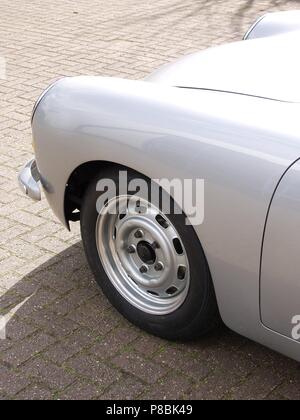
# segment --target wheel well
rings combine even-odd
[[[91,179],[98,173],[110,167],[119,167],[124,169],[124,167],[116,163],[104,161],[91,161],[83,164],[78,167],[74,170],[69,178],[68,182],[66,186],[65,195],[64,205],[65,215],[66,221],[76,221],[80,220],[80,214],[81,206],[85,191],[88,186]]]

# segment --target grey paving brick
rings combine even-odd
[[[147,383],[152,384],[156,382],[164,376],[168,371],[168,369],[144,358],[139,355],[132,352],[127,352],[115,357],[112,361],[114,365],[133,375]]]
[[[138,335],[136,331],[128,326],[129,327],[121,327],[113,329],[110,333],[98,339],[96,343],[89,349],[89,353],[90,353],[102,359],[106,359],[111,358],[135,340]]]
[[[0,365],[0,394],[3,394],[7,396],[12,397],[17,393],[29,385],[31,381],[28,377],[16,373],[3,366]]]
[[[100,397],[101,393],[102,392],[100,387],[94,384],[80,380],[75,383],[71,385],[61,393],[58,394],[57,398],[59,399],[66,400],[70,400],[74,401],[79,400],[90,400],[97,399]]]
[[[42,351],[53,343],[55,340],[48,335],[41,333],[38,334],[15,343],[13,347],[8,350],[4,351],[1,355],[1,360],[10,366],[17,367]]]
[[[54,399],[53,398],[53,392],[52,392],[41,384],[34,384],[27,387],[22,391],[16,395],[14,399],[17,400],[21,401],[32,400],[45,401]]]
[[[151,387],[149,391],[144,394],[144,398],[158,400],[179,400],[185,398],[189,395],[189,391],[194,385],[183,375],[178,375],[171,373],[158,382],[155,387]]]
[[[81,376],[94,383],[98,383],[103,389],[107,387],[116,381],[121,377],[121,373],[117,370],[89,355],[79,355],[68,361],[65,366],[72,369],[73,372],[77,372]]]
[[[43,383],[49,388],[57,392],[65,388],[71,384],[76,380],[75,376],[63,369],[58,367],[51,362],[43,360],[39,356],[26,363],[21,369],[22,374],[26,377],[30,378],[36,382],[38,381]]]
[[[118,381],[108,388],[98,399],[111,400],[128,400],[141,399],[148,387],[136,378],[128,377],[123,377]]]

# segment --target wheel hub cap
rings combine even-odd
[[[152,246],[152,245],[145,241],[142,241],[138,243],[137,247],[137,251],[138,255],[142,262],[143,262],[148,265],[151,265],[155,263],[156,259],[156,255],[155,251]]]

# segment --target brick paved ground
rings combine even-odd
[[[131,0],[30,0],[0,0],[0,55],[7,60],[7,80],[0,81],[0,314],[6,314],[17,305],[23,303],[8,327],[8,340],[0,340],[0,399],[91,398],[219,398],[300,398],[300,365],[222,328],[202,341],[188,344],[173,344],[147,335],[128,324],[109,304],[95,285],[84,258],[77,225],[70,234],[55,221],[45,201],[35,204],[21,195],[16,184],[16,174],[21,165],[32,155],[29,118],[34,99],[54,79],[61,75],[95,74],[140,78],[158,66],[181,55],[232,39],[239,39],[252,21],[260,14],[267,10],[296,8],[298,1],[275,1],[159,0],[155,1]]]

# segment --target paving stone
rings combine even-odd
[[[22,319],[15,317],[8,323],[7,328],[7,336],[10,340],[15,341],[21,341],[27,337],[31,335],[37,331],[37,328],[25,322]]]
[[[147,389],[147,386],[135,378],[127,377],[123,377],[107,389],[99,398],[105,400],[128,400],[141,399]]]
[[[187,355],[180,346],[172,346],[168,345],[165,349],[156,355],[154,359],[157,363],[161,364],[164,366],[169,366],[173,371],[182,372],[196,381],[200,381],[207,377],[211,373],[215,366],[213,362],[207,362],[209,361],[204,359],[198,358],[192,358],[191,354]]]
[[[65,242],[53,237],[48,237],[39,242],[38,244],[41,248],[54,253],[58,253],[64,250],[65,248]]]
[[[75,357],[67,362],[66,366],[70,368],[75,372],[77,372],[80,376],[84,377],[90,381],[96,383],[100,385],[104,388],[110,385],[120,378],[121,374],[117,370],[89,355],[84,355],[84,354]]]
[[[58,399],[65,400],[90,400],[99,398],[101,391],[99,387],[97,385],[86,382],[85,382],[81,380],[71,385],[61,393],[59,394],[58,395]]]
[[[62,340],[64,337],[69,335],[79,328],[79,325],[71,320],[64,317],[58,315],[51,311],[51,308],[46,308],[35,312],[30,312],[26,317],[27,322],[37,327],[56,339],[57,340]]]
[[[112,358],[115,354],[119,352],[135,340],[137,336],[137,331],[133,330],[128,326],[127,328],[121,328],[123,327],[113,329],[110,333],[98,339],[96,343],[89,349],[89,353],[93,354],[99,358],[104,359]]]
[[[155,353],[159,351],[166,344],[165,340],[163,340],[157,337],[146,334],[142,335],[144,336],[139,337],[139,339],[134,342],[133,345],[134,349],[138,351],[140,353],[146,356],[150,357]]]
[[[24,388],[28,386],[31,382],[29,378],[20,374],[18,374],[11,370],[5,367],[0,365],[0,394],[3,394],[12,397]]]
[[[78,308],[68,314],[67,317],[80,325],[93,331],[98,336],[105,335],[111,331],[119,325],[121,321],[121,317],[114,312],[105,310],[102,312],[100,306],[98,312],[94,317],[89,310],[89,304]]]
[[[113,364],[127,372],[141,379],[147,383],[152,384],[164,376],[169,371],[166,368],[144,358],[139,355],[132,352],[124,353],[112,359]]]
[[[49,346],[55,341],[48,335],[40,333],[33,336],[20,341],[15,343],[13,347],[8,350],[4,351],[1,355],[1,360],[11,366],[16,367],[20,365],[40,352]]]
[[[94,335],[88,330],[82,328],[78,328],[75,332],[68,336],[63,338],[63,340],[57,343],[50,348],[45,354],[46,357],[50,359],[57,364],[61,364],[76,354],[82,351],[85,347],[90,347],[95,340]]]
[[[44,385],[38,384],[33,384],[28,387],[16,395],[15,399],[20,401],[31,400],[39,400],[43,401],[52,400],[53,398],[53,394],[49,389],[45,388],[44,389]]]
[[[229,374],[221,370],[217,370],[207,377],[203,381],[193,388],[189,398],[197,400],[218,400],[225,399],[227,393],[231,391],[234,386],[238,387],[241,382],[241,377],[233,373]]]
[[[43,222],[43,220],[41,218],[22,210],[20,210],[20,211],[12,213],[9,217],[11,219],[22,224],[32,228],[32,227],[36,227],[42,224]]]
[[[276,394],[283,397],[284,398],[290,400],[300,400],[300,375],[299,366],[298,369],[285,375],[285,380],[283,384],[279,386],[276,390]]]
[[[283,382],[284,378],[279,374],[277,372],[270,369],[262,368],[258,368],[257,370],[247,377],[245,381],[232,389],[230,393],[230,398],[237,400],[260,400],[264,399],[269,395]]]
[[[69,372],[63,369],[58,367],[54,364],[52,362],[46,361],[38,357],[28,362],[23,366],[21,370],[25,377],[33,378],[33,380],[42,382],[55,391],[61,390],[65,388],[76,380],[76,377]]]
[[[144,397],[148,399],[159,400],[177,400],[181,399],[186,398],[189,393],[189,391],[193,386],[191,382],[184,375],[180,375],[172,373],[161,380],[160,379],[154,388],[153,386],[149,392],[145,393]]]

